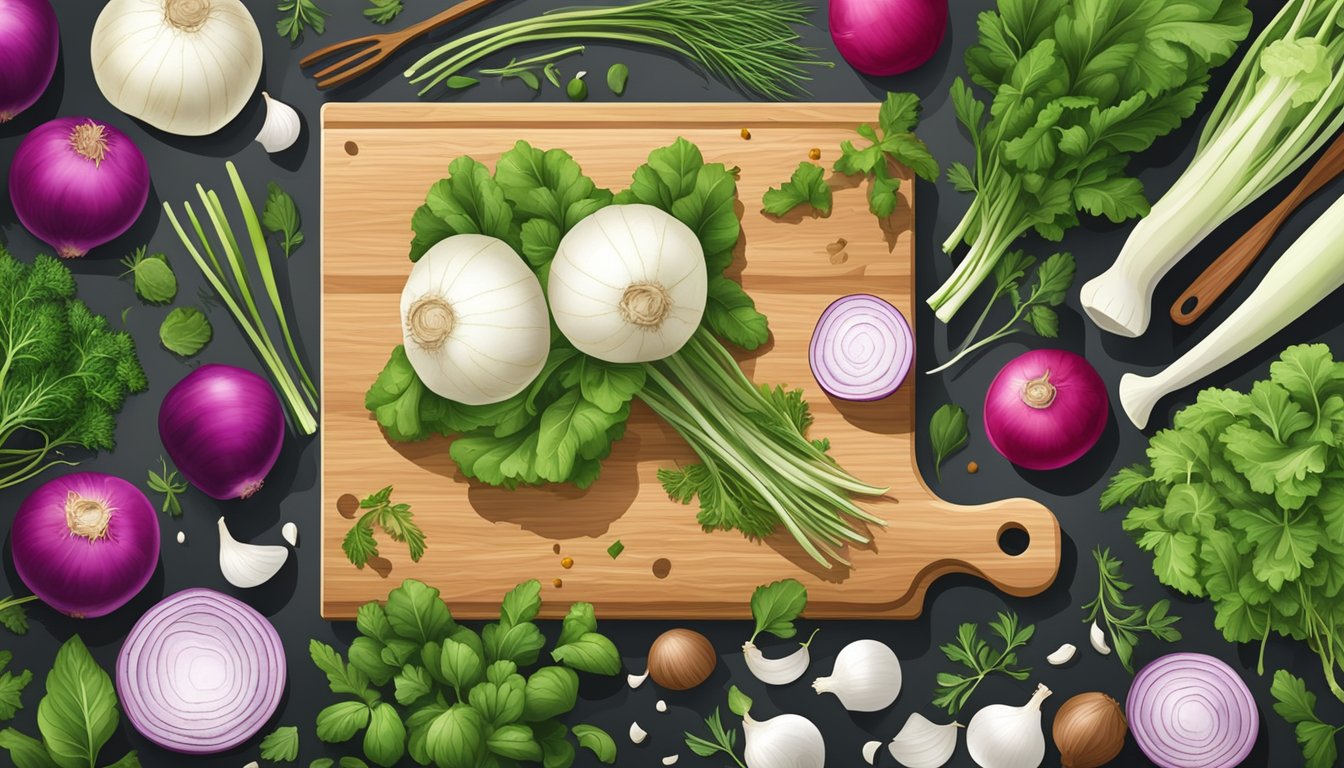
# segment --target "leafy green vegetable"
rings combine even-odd
[[[400,0],[368,0],[370,7],[363,10],[363,15],[376,24],[386,24],[394,20],[404,9],[404,3]]]
[[[164,494],[164,501],[160,511],[168,513],[174,518],[182,516],[182,508],[178,497],[187,491],[188,483],[182,479],[176,469],[169,471],[165,459],[160,456],[161,472],[149,470],[147,484],[151,491]]]
[[[310,28],[318,35],[324,34],[327,14],[314,0],[280,0],[277,5],[277,10],[284,15],[277,23],[276,27],[279,34],[294,43],[298,42],[306,28]]]
[[[1270,691],[1275,700],[1274,709],[1281,717],[1294,727],[1296,738],[1304,757],[1304,768],[1334,768],[1337,764],[1337,748],[1335,738],[1344,726],[1331,726],[1320,720],[1315,711],[1316,696],[1307,690],[1303,680],[1284,670],[1277,670]]]
[[[166,255],[159,253],[146,256],[147,248],[142,245],[131,255],[122,260],[122,264],[127,268],[126,274],[133,274],[134,290],[143,301],[154,303],[167,303],[172,301],[177,294],[178,286],[175,274],[168,262]]]
[[[21,263],[0,245],[0,379],[0,489],[17,485],[52,467],[77,464],[67,455],[71,449],[110,450],[115,446],[115,417],[128,394],[144,391],[148,385],[131,337],[123,332],[112,332],[106,318],[93,314],[83,302],[75,298],[76,284],[68,268],[52,257],[40,255],[30,264]]]
[[[765,213],[776,216],[783,216],[799,205],[808,204],[818,213],[828,216],[832,207],[832,191],[824,179],[824,168],[813,163],[801,162],[789,181],[784,183],[777,189],[772,187],[765,192],[763,199],[763,209]]]
[[[610,545],[607,550],[610,557],[614,560],[618,558],[623,552],[625,548],[624,544],[619,539]]]
[[[841,144],[841,155],[834,164],[834,170],[839,173],[865,175],[870,177],[868,192],[870,211],[881,219],[893,215],[897,205],[900,179],[891,175],[891,161],[907,166],[915,175],[928,181],[935,181],[940,174],[938,165],[925,144],[912,132],[918,121],[921,106],[918,97],[909,93],[889,93],[879,112],[878,128],[866,123],[858,126],[857,133],[871,144],[860,150],[848,139]]]
[[[798,633],[793,623],[801,614],[806,606],[807,598],[807,589],[795,579],[785,579],[763,586],[757,587],[752,596],[750,603],[751,610],[755,624],[754,632],[748,642],[753,642],[763,631],[781,639],[790,639]]]
[[[7,671],[0,675],[0,720],[11,720],[22,707],[21,696],[23,691],[32,680],[32,672],[25,670],[16,675],[11,671]],[[12,654],[7,651],[0,651],[0,670],[5,670],[12,660]]]
[[[260,753],[262,759],[274,762],[292,762],[297,760],[299,749],[299,739],[297,726],[284,726],[277,729],[263,738],[260,744]]]
[[[412,562],[418,562],[426,551],[425,537],[422,531],[413,521],[413,514],[408,504],[393,504],[390,498],[394,487],[388,486],[360,501],[359,508],[364,511],[342,541],[342,548],[351,563],[362,569],[370,559],[378,556],[379,552],[374,535],[374,527],[378,526],[395,542],[407,544]]]
[[[995,289],[980,316],[952,358],[928,373],[941,372],[978,349],[1026,329],[1043,338],[1054,338],[1058,337],[1059,319],[1054,308],[1063,303],[1073,282],[1076,269],[1075,261],[1069,253],[1057,253],[1049,257],[1037,268],[1034,283],[1029,291],[1022,293],[1020,285],[1036,261],[1019,249],[1007,254],[995,264],[993,272]],[[1009,320],[996,331],[980,340],[975,339],[991,311],[1004,295],[1009,298],[1014,311]]]
[[[930,425],[930,438],[935,455],[935,471],[937,479],[941,482],[941,464],[947,457],[963,448],[968,441],[967,414],[960,406],[949,402],[937,409],[931,418]]]
[[[196,355],[208,344],[212,337],[212,327],[207,317],[197,309],[190,307],[179,307],[172,310],[162,322],[159,333],[162,344],[169,350],[180,356],[189,357]]]
[[[1153,570],[1163,583],[1193,597],[1212,599],[1216,626],[1230,642],[1259,642],[1262,652],[1272,632],[1304,641],[1318,656],[1332,693],[1344,701],[1344,689],[1336,682],[1335,669],[1344,663],[1337,633],[1344,617],[1344,450],[1344,363],[1335,362],[1327,345],[1290,346],[1270,368],[1268,379],[1255,382],[1249,393],[1214,388],[1200,392],[1195,403],[1177,413],[1172,428],[1155,433],[1147,449],[1148,463],[1123,470],[1112,479],[1100,502],[1103,509],[1122,504],[1131,506],[1123,525],[1153,557]]]
[[[456,90],[464,89],[479,84],[479,79],[467,76],[456,75],[445,80],[446,87]]]
[[[534,91],[539,91],[541,87],[541,79],[538,72],[556,87],[560,89],[559,71],[555,62],[568,56],[583,53],[586,46],[578,45],[520,60],[512,59],[503,67],[479,70],[482,75],[499,77],[503,79],[518,79]],[[461,88],[476,84],[476,79],[457,76],[449,79],[447,85],[451,88]],[[460,82],[454,84],[454,79]]]
[[[735,728],[730,730],[725,729],[721,720],[720,711],[717,707],[712,715],[705,719],[705,723],[713,740],[708,740],[688,732],[684,734],[687,747],[698,756],[709,757],[722,753],[730,757],[739,768],[746,768],[746,764],[737,756],[736,749],[738,737],[738,732]]]
[[[304,241],[304,236],[300,228],[301,220],[297,207],[292,197],[274,182],[270,182],[261,220],[262,226],[269,232],[280,236],[281,246],[287,259]]]
[[[1125,594],[1132,586],[1123,580],[1122,563],[1111,555],[1109,550],[1098,546],[1093,551],[1099,574],[1098,596],[1082,607],[1086,614],[1084,623],[1102,621],[1118,658],[1127,671],[1133,673],[1132,654],[1140,633],[1147,633],[1166,642],[1178,642],[1182,634],[1173,626],[1181,617],[1168,615],[1170,600],[1162,599],[1146,610],[1140,606],[1131,605],[1125,602]]]
[[[554,768],[572,765],[575,753],[567,728],[556,719],[572,711],[578,698],[579,677],[574,670],[604,667],[600,674],[617,674],[621,661],[610,641],[597,633],[597,624],[591,604],[574,603],[565,619],[553,656],[562,666],[545,666],[532,670],[546,641],[534,622],[541,608],[541,584],[535,580],[519,585],[502,600],[499,621],[485,626],[480,633],[455,623],[437,590],[409,579],[389,594],[385,606],[373,601],[359,608],[356,624],[359,634],[349,649],[348,662],[329,646],[315,640],[310,643],[310,657],[327,678],[332,691],[346,698],[321,710],[317,718],[317,736],[327,743],[344,743],[364,732],[362,747],[365,757],[374,764],[390,768],[407,755],[416,763],[444,768],[472,768],[535,763]],[[575,725],[574,737],[606,763],[614,763],[615,743],[599,729]],[[593,660],[615,658],[614,667]]]
[[[627,65],[620,63],[615,63],[609,68],[607,74],[607,84],[612,93],[617,96],[622,96],[626,89],[629,77],[629,70]]]
[[[1026,645],[1034,635],[1035,625],[1020,626],[1017,614],[1001,613],[989,625],[991,633],[1003,641],[1003,649],[997,650],[979,636],[978,626],[973,623],[964,623],[959,626],[956,642],[942,645],[940,649],[949,660],[967,667],[971,674],[939,673],[936,678],[937,688],[934,705],[942,707],[953,717],[959,712],[984,678],[993,673],[1001,673],[1017,680],[1026,680],[1030,673],[1030,667],[1018,668],[1016,650]]]
[[[24,604],[37,600],[35,594],[24,597],[8,597],[0,600],[0,624],[16,635],[22,636],[28,632],[28,622]]]
[[[949,167],[949,177],[958,190],[976,195],[968,211],[942,248],[950,253],[964,241],[972,247],[948,281],[927,300],[941,321],[951,320],[1017,239],[1032,229],[1047,240],[1059,241],[1066,230],[1078,224],[1080,210],[1118,222],[1149,213],[1140,180],[1124,173],[1130,155],[1144,150],[1191,115],[1206,90],[1210,70],[1226,61],[1249,31],[1251,19],[1245,0],[1211,0],[1195,3],[1136,2],[1132,0],[999,0],[998,9],[979,15],[979,41],[964,58],[972,81],[992,94],[987,106],[960,77],[952,85],[951,96],[957,120],[966,128],[977,158],[970,168],[958,162]]]

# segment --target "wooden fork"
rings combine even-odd
[[[381,64],[394,53],[416,38],[441,27],[491,3],[496,0],[465,0],[424,21],[397,32],[364,36],[328,46],[313,53],[301,60],[300,67],[305,68],[315,65],[339,52],[355,48],[359,50],[317,72],[313,76],[319,89],[326,89],[344,84],[362,76]]]

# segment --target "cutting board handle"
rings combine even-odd
[[[938,521],[938,548],[924,551],[941,551],[945,557],[928,565],[917,581],[915,591],[921,592],[940,576],[952,573],[965,573],[983,578],[1005,593],[1021,597],[1035,595],[1047,589],[1056,577],[1061,556],[1062,534],[1056,517],[1040,503],[1024,498],[1015,498],[971,507],[959,506],[940,501],[933,502],[943,513],[929,519]],[[1025,549],[1013,546],[1025,538]]]

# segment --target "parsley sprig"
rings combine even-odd
[[[380,552],[374,535],[374,525],[378,526],[394,541],[407,544],[412,561],[419,562],[426,549],[424,532],[413,522],[413,515],[409,504],[395,504],[391,502],[392,486],[388,486],[362,500],[359,506],[365,511],[343,539],[342,548],[351,562],[361,569]]]
[[[784,183],[778,188],[770,188],[763,195],[763,211],[769,215],[784,216],[800,205],[809,204],[817,214],[828,215],[832,211],[833,194],[831,189],[824,179],[824,170],[820,165],[802,161],[792,175],[790,181]]]
[[[293,198],[274,182],[270,182],[261,221],[264,228],[271,233],[279,235],[282,248],[287,259],[292,251],[304,243],[304,236],[301,230],[301,218]]]
[[[735,764],[742,768],[746,768],[745,764],[738,756],[736,751],[738,736],[737,728],[725,729],[721,720],[720,710],[716,708],[713,713],[704,721],[710,733],[712,740],[701,737],[685,731],[685,741],[689,749],[697,755],[703,757],[711,757],[719,753],[725,754],[731,758]]]
[[[1132,654],[1142,632],[1167,642],[1175,642],[1181,640],[1181,633],[1173,626],[1181,617],[1168,615],[1170,601],[1166,599],[1159,600],[1148,609],[1125,602],[1125,594],[1133,585],[1123,580],[1122,562],[1111,555],[1109,550],[1099,546],[1092,552],[1098,568],[1099,582],[1097,597],[1082,607],[1086,614],[1084,624],[1102,620],[1117,657],[1127,671],[1133,673]]]
[[[894,161],[907,167],[919,177],[934,182],[940,174],[939,166],[925,144],[912,131],[918,122],[921,106],[917,96],[910,93],[889,93],[879,112],[878,127],[865,123],[857,127],[857,133],[871,143],[862,149],[857,149],[852,141],[844,141],[841,146],[841,155],[834,164],[834,170],[843,174],[870,175],[868,191],[870,211],[881,219],[891,216],[897,205],[897,194],[901,181],[892,175],[890,163]]]
[[[964,623],[959,626],[956,642],[942,645],[940,649],[949,660],[966,666],[972,674],[939,673],[936,678],[937,684],[936,696],[933,702],[954,716],[959,712],[984,678],[993,673],[1000,673],[1017,680],[1026,680],[1031,671],[1029,667],[1019,668],[1016,650],[1026,645],[1034,635],[1035,625],[1021,626],[1016,613],[1000,613],[989,625],[991,632],[1003,641],[1003,649],[997,650],[979,636],[979,627],[974,623]]]
[[[188,483],[182,479],[176,469],[169,470],[165,459],[160,456],[161,472],[149,470],[147,484],[150,490],[165,495],[161,511],[168,513],[174,518],[182,516],[182,508],[178,497],[188,489]]]
[[[1294,726],[1295,735],[1304,756],[1304,768],[1332,768],[1336,766],[1338,753],[1335,738],[1344,726],[1331,726],[1320,719],[1315,710],[1316,696],[1307,690],[1303,680],[1284,670],[1277,670],[1270,691],[1275,700],[1273,709],[1290,724]]]
[[[376,24],[387,24],[396,18],[404,9],[404,3],[400,0],[368,0],[370,7],[363,9],[363,15]]]
[[[311,28],[318,35],[324,34],[327,14],[314,0],[281,0],[277,6],[277,10],[284,15],[277,23],[276,27],[279,34],[294,43],[298,42],[307,28]]]

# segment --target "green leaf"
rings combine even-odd
[[[297,759],[299,747],[298,727],[290,726],[278,728],[263,738],[260,744],[260,753],[262,759],[273,762],[292,762]]]
[[[740,717],[746,717],[753,704],[752,699],[743,693],[735,685],[730,687],[728,695],[728,704],[730,711]]]
[[[763,209],[765,213],[776,216],[783,216],[799,205],[808,204],[818,213],[825,215],[830,213],[832,205],[832,191],[825,181],[823,168],[813,163],[802,162],[794,172],[790,181],[783,183],[780,188],[768,188],[763,199]]]
[[[609,430],[614,426],[625,422],[628,417],[628,406],[610,414],[584,397],[579,389],[571,389],[552,404],[541,414],[536,451],[536,468],[539,475],[551,482],[565,482],[570,479],[580,458],[594,458],[603,454],[610,444]]]
[[[572,731],[577,739],[580,747],[587,749],[593,753],[599,761],[605,764],[615,764],[617,753],[617,748],[614,740],[605,730],[585,723],[573,726]]]
[[[737,282],[723,277],[712,277],[709,282],[705,321],[714,333],[747,350],[753,350],[768,342],[770,332],[766,317],[757,311],[754,303]]]
[[[595,632],[588,632],[577,639],[557,647],[551,653],[553,660],[573,669],[594,674],[613,676],[619,673],[621,668],[621,658],[614,644],[607,637]]]
[[[571,711],[576,703],[578,690],[578,678],[575,672],[564,667],[549,666],[538,669],[526,681],[524,712],[522,720],[529,722],[545,720],[563,715]]]
[[[376,24],[387,24],[396,18],[404,9],[404,5],[401,0],[367,0],[372,6],[363,10],[363,15]]]
[[[751,610],[755,623],[755,629],[749,642],[753,642],[763,631],[781,639],[789,639],[798,634],[793,622],[802,614],[807,602],[807,590],[801,583],[793,579],[785,579],[763,586],[757,587],[753,594],[750,602]]]
[[[53,667],[46,680],[46,694],[38,705],[37,724],[52,760],[62,768],[88,768],[94,765],[100,750],[116,729],[119,719],[116,694],[108,674],[98,666],[79,637],[75,636],[65,643],[58,652]]]
[[[492,753],[509,759],[536,762],[542,761],[543,753],[541,745],[536,742],[530,728],[521,724],[509,724],[496,729],[487,739],[487,747]]]
[[[320,8],[314,0],[281,0],[277,5],[277,10],[284,15],[277,23],[276,27],[279,34],[289,39],[291,43],[298,43],[307,28],[311,28],[315,34],[322,35],[325,30],[325,20],[328,13]]]
[[[608,70],[606,78],[608,86],[612,93],[617,96],[622,96],[626,89],[629,77],[629,70],[627,66],[620,63],[612,64]]]
[[[539,613],[541,605],[541,585],[538,580],[534,579],[518,585],[503,598],[500,615],[502,624],[511,626],[533,621]]]
[[[622,408],[644,387],[647,375],[646,369],[643,365],[606,363],[586,356],[583,360],[580,376],[580,387],[583,398],[597,406],[606,413],[613,414],[622,412]]]
[[[372,708],[370,721],[363,742],[363,750],[367,759],[384,768],[391,768],[397,764],[405,752],[406,730],[398,713],[391,704],[384,702]]]
[[[469,706],[457,704],[436,717],[428,726],[427,739],[429,754],[435,765],[444,768],[476,768],[485,749],[485,725],[479,714]]]
[[[304,242],[304,236],[301,230],[301,218],[293,198],[274,182],[270,182],[261,220],[263,228],[273,234],[279,235],[280,242],[286,257],[290,256],[294,250]],[[381,4],[383,8],[394,3],[400,10],[400,0],[369,0]]]
[[[412,261],[416,261],[437,242],[455,234],[482,234],[502,240],[518,250],[520,246],[513,210],[505,198],[503,190],[485,166],[468,157],[459,157],[449,165],[449,177],[436,183],[427,195],[426,202],[412,218],[412,228],[415,233],[410,256]]]
[[[425,697],[433,690],[433,681],[428,671],[423,668],[407,664],[393,678],[396,701],[404,706],[411,706]]]
[[[465,89],[479,84],[480,80],[474,77],[459,75],[452,75],[445,82],[446,87],[455,90]]]
[[[190,357],[196,355],[208,344],[212,337],[212,327],[207,317],[197,309],[190,307],[177,307],[170,312],[161,325],[159,333],[162,344],[169,350],[182,357]]]
[[[908,132],[914,129],[918,122],[922,108],[918,96],[912,93],[903,93],[889,92],[879,110],[879,123],[884,133],[889,134],[896,134]]]
[[[142,246],[133,254],[121,262],[133,276],[135,293],[143,300],[152,303],[169,303],[176,297],[178,286],[177,279],[165,255],[160,252],[146,257],[147,249]]]
[[[314,639],[309,642],[309,655],[318,669],[325,673],[331,690],[335,693],[344,693],[362,697],[369,691],[369,681],[365,673],[343,662],[339,654],[329,645]]]
[[[440,640],[449,635],[456,626],[447,607],[439,597],[439,591],[418,581],[409,579],[389,594],[385,608],[388,620],[394,632],[399,636],[419,644]]]
[[[492,661],[504,660],[511,661],[521,666],[526,666],[535,663],[545,643],[545,638],[537,627],[529,622],[512,626],[498,625],[486,625],[483,635],[487,658]]]
[[[1315,713],[1316,696],[1306,689],[1304,681],[1284,670],[1277,670],[1270,691],[1275,700],[1274,710],[1289,723],[1294,725],[1296,737],[1304,757],[1304,768],[1331,768],[1337,764],[1337,749],[1335,738],[1337,729],[1322,722]]]
[[[22,707],[21,694],[32,679],[32,672],[25,670],[16,675],[11,671],[4,672],[0,677],[0,720],[11,720]],[[0,651],[0,669],[7,667],[12,659],[12,654],[7,651]]]
[[[484,661],[470,645],[447,639],[442,642],[440,668],[446,682],[460,692],[465,692],[482,680],[484,673]]]
[[[523,715],[525,696],[525,681],[516,674],[500,682],[486,681],[472,688],[469,694],[469,703],[482,717],[485,721],[496,727],[518,721]]]
[[[13,598],[0,601],[0,624],[7,628],[13,634],[21,636],[26,634],[28,630],[28,622],[25,606]]]
[[[371,715],[371,708],[363,701],[343,701],[326,707],[318,713],[316,721],[316,734],[321,741],[328,743],[344,743],[353,738],[356,733],[368,726]]]
[[[618,539],[607,548],[608,555],[614,560],[618,558],[623,552],[625,548],[624,544]],[[1344,512],[1344,508],[1342,508],[1342,512]]]
[[[941,481],[941,464],[947,457],[963,448],[968,441],[967,414],[960,406],[949,403],[938,408],[931,418],[929,432],[935,456],[935,470],[937,478]]]
[[[597,631],[597,622],[593,605],[589,603],[580,602],[572,604],[562,623],[562,630],[556,642],[557,647],[569,644],[578,640],[585,635]]]
[[[15,768],[62,768],[51,757],[42,742],[22,734],[11,728],[4,728],[0,733],[0,747],[8,752]]]

